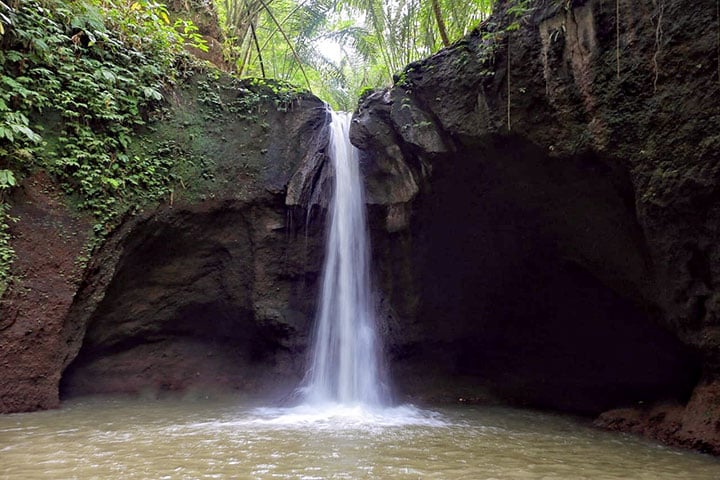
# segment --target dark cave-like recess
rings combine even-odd
[[[63,398],[86,394],[151,391],[220,390],[281,397],[296,385],[301,374],[308,315],[314,302],[315,272],[304,272],[306,250],[313,246],[292,241],[286,231],[284,208],[239,208],[220,205],[207,211],[171,211],[139,223],[120,243],[122,252],[103,298],[89,317],[81,349],[62,377],[61,394]]]
[[[394,356],[419,373],[429,365],[453,375],[469,378],[504,398],[524,404],[593,414],[612,407],[663,400],[686,400],[700,375],[697,358],[660,324],[652,273],[641,229],[636,220],[632,187],[625,172],[590,153],[571,158],[551,158],[523,139],[502,137],[454,156],[438,160],[431,180],[431,192],[420,199],[413,218],[414,261],[418,271],[418,324],[426,341],[407,346]]]

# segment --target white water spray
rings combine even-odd
[[[377,431],[409,425],[438,426],[445,425],[443,419],[433,412],[418,409],[411,405],[390,406],[384,383],[384,375],[376,329],[375,309],[371,297],[369,237],[367,229],[362,181],[360,176],[358,152],[349,141],[350,114],[331,112],[330,138],[328,152],[335,174],[335,187],[328,213],[329,226],[310,366],[302,389],[303,403],[290,408],[263,408],[255,409],[253,418],[241,421],[248,424],[278,428],[294,428],[326,430],[348,430]]]
[[[329,154],[335,173],[335,187],[328,215],[330,223],[316,326],[308,383],[304,390],[306,402],[310,404],[329,403],[379,405],[383,402],[379,356],[374,311],[372,303],[369,269],[369,244],[365,213],[363,189],[359,169],[358,151],[349,141],[351,114],[331,112]]]

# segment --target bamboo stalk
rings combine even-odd
[[[441,8],[438,0],[432,0],[432,8],[443,44],[445,47],[449,47],[450,43],[445,24],[444,20],[442,16]]]
[[[258,55],[258,59],[260,64],[261,72],[263,78],[266,78],[266,75],[262,53],[256,34],[255,28],[253,23],[251,23],[250,28],[254,44]]]
[[[279,31],[286,42],[293,55],[304,78],[308,89],[308,91],[312,92],[312,89],[301,60],[291,42],[282,28],[272,11],[264,0],[259,0],[259,1],[266,11],[273,22],[277,26]]]

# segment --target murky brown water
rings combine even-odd
[[[666,448],[634,438],[595,430],[575,419],[519,410],[484,407],[441,408],[432,413],[406,408],[364,413],[353,409],[335,410],[258,410],[237,405],[237,401],[204,401],[106,399],[87,399],[68,403],[56,411],[0,416],[0,478],[7,479],[317,479],[511,479],[576,480],[587,479],[720,480],[720,459]]]

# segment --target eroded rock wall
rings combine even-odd
[[[466,38],[426,60],[410,65],[392,88],[366,97],[355,116],[351,138],[363,151],[382,334],[400,393],[430,399],[480,398],[488,392],[514,402],[594,414],[615,407],[627,407],[604,415],[603,424],[718,453],[720,361],[718,331],[720,106],[714,1],[544,1],[518,17],[507,14],[504,1],[495,16]],[[66,238],[60,255],[49,248],[47,239],[88,228],[29,180],[12,204],[23,219],[14,229],[16,251],[52,253],[16,264],[28,290],[18,289],[2,303],[2,411],[56,407],[61,373],[66,394],[164,389],[223,388],[281,396],[301,378],[325,236],[322,219],[331,181],[325,156],[327,113],[319,100],[306,96],[280,110],[258,106],[257,114],[240,114],[238,98],[249,91],[222,78],[217,84],[196,82],[173,95],[171,117],[155,124],[135,146],[191,158],[197,175],[168,199],[123,223],[94,255],[82,277],[73,260],[81,254],[86,237]]]
[[[306,342],[314,307],[323,236],[314,230],[305,238],[303,230],[289,229],[286,207],[282,199],[270,197],[247,202],[205,202],[199,205],[167,207],[126,224],[96,260],[98,269],[114,267],[113,274],[103,289],[102,299],[83,302],[85,295],[91,296],[103,276],[100,272],[88,278],[67,321],[68,326],[87,325],[86,329],[72,334],[72,344],[83,347],[63,378],[62,390],[69,394],[136,392],[146,390],[238,390],[248,394],[285,395],[301,379]]]
[[[424,61],[413,64],[397,77],[394,88],[372,94],[360,105],[351,136],[363,150],[375,226],[411,246],[413,254],[395,250],[377,234],[380,274],[388,303],[395,306],[387,318],[410,316],[393,354],[400,364],[428,362],[490,383],[495,391],[522,402],[591,412],[606,408],[671,400],[682,413],[680,427],[656,438],[718,452],[720,409],[710,393],[720,378],[717,334],[720,219],[720,87],[715,2],[621,1],[615,3],[592,0],[567,2],[537,2],[522,16],[508,14],[503,1],[496,15],[468,37]],[[394,288],[406,272],[392,264],[410,265],[411,292]]]
[[[274,102],[272,93],[223,77],[211,80],[200,73],[169,94],[168,111],[133,142],[134,154],[168,156],[191,170],[170,196],[134,215],[128,215],[96,250],[89,252],[90,221],[74,213],[52,180],[42,173],[27,179],[11,198],[12,214],[20,219],[10,227],[18,259],[13,266],[14,283],[0,306],[0,412],[14,412],[58,407],[61,376],[64,394],[202,389],[220,389],[280,396],[299,382],[317,287],[325,227],[317,205],[327,203],[327,174],[324,159],[329,117],[324,103],[307,94],[281,104]],[[298,205],[315,205],[308,214]]]
[[[59,404],[58,386],[67,349],[62,337],[63,324],[82,276],[83,257],[90,253],[84,250],[90,231],[90,221],[73,213],[64,203],[63,195],[47,175],[39,173],[25,180],[20,191],[16,193],[11,213],[19,221],[12,224],[13,244],[17,257],[12,272],[14,284],[0,302],[0,413],[56,408]]]
[[[325,104],[311,96],[301,97],[282,110],[260,103],[255,117],[237,118],[227,107],[211,111],[212,123],[200,116],[190,92],[179,98],[173,121],[147,136],[155,143],[163,133],[175,139],[174,150],[202,159],[204,180],[180,193],[169,203],[125,222],[96,254],[66,320],[66,340],[77,355],[64,374],[61,390],[68,395],[149,391],[225,390],[276,398],[289,394],[301,380],[316,296],[324,233],[324,218],[318,215],[318,205],[327,203],[327,174],[324,161],[329,117]],[[225,86],[219,104],[228,106],[243,91]]]

